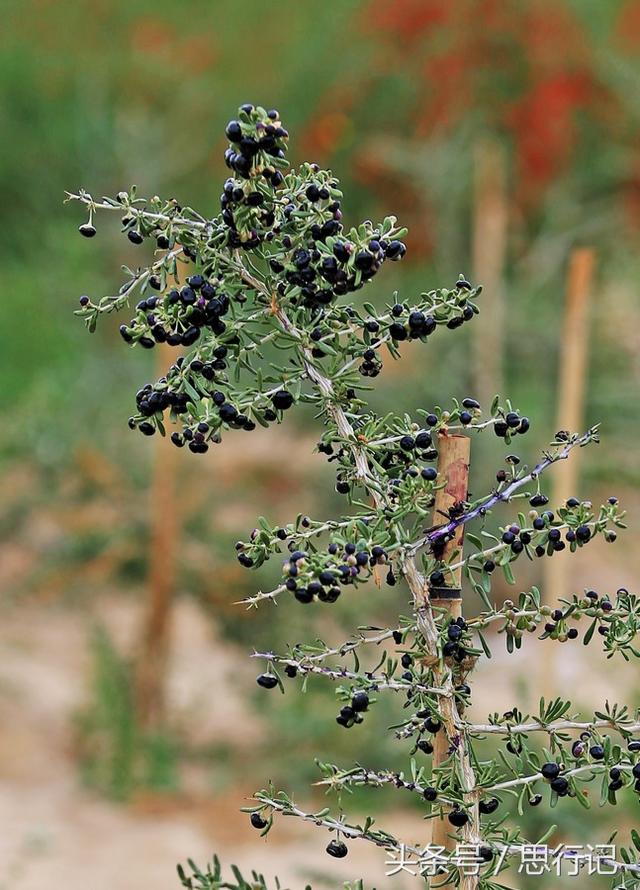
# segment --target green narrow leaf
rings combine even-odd
[[[482,585],[474,581],[473,586],[474,591],[478,594],[488,610],[493,612],[493,607]]]
[[[505,578],[508,584],[513,585],[515,584],[515,579],[511,567],[509,563],[504,563],[502,566],[503,573]]]
[[[588,797],[578,788],[576,791],[576,799],[581,806],[587,810],[591,808],[591,804]]]
[[[592,638],[597,624],[597,619],[594,619],[587,631],[583,639],[583,644],[588,645]]]
[[[481,645],[487,658],[492,658],[491,652],[487,643],[482,633],[478,630],[478,636],[480,640]]]

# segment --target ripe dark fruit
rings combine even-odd
[[[549,499],[546,495],[539,493],[530,498],[529,502],[532,507],[536,507],[543,506],[547,504]]]
[[[95,236],[96,232],[96,228],[91,224],[87,223],[80,226],[78,230],[84,237],[91,238]]]
[[[440,721],[430,715],[424,722],[424,726],[425,730],[433,734],[435,734],[440,731],[442,725]]]
[[[263,688],[267,689],[271,689],[275,688],[278,684],[278,680],[274,675],[270,674],[260,674],[256,680],[257,684]]]
[[[331,856],[337,858],[343,858],[347,856],[348,852],[348,848],[344,842],[335,839],[330,842],[326,848],[326,852]]]
[[[306,604],[313,602],[314,597],[312,592],[309,592],[307,588],[298,588],[294,593],[295,598],[301,603]]]
[[[497,810],[500,802],[496,797],[485,800],[481,800],[479,803],[479,812],[485,815],[491,814]]]
[[[354,711],[359,712],[366,711],[369,705],[369,696],[365,691],[359,690],[352,696],[351,705]]]
[[[293,405],[294,399],[291,393],[285,390],[278,390],[271,398],[274,408],[281,410],[287,410]]]
[[[552,780],[558,777],[560,773],[560,766],[556,763],[552,762],[548,762],[543,764],[540,771],[543,777],[548,780]]]
[[[225,131],[226,135],[230,142],[235,143],[239,143],[242,138],[242,132],[240,122],[233,120],[228,123]]]
[[[259,813],[255,812],[251,814],[250,819],[251,825],[256,829],[260,830],[266,827],[268,823]]]
[[[605,754],[603,746],[599,745],[594,745],[589,749],[589,753],[594,760],[601,760],[604,758]]]
[[[392,240],[386,248],[385,255],[387,259],[397,260],[403,257],[406,252],[406,247],[403,242],[396,240]]]
[[[569,789],[569,785],[567,779],[561,776],[552,781],[550,784],[553,791],[554,791],[560,796],[566,796]]]
[[[448,819],[451,824],[455,827],[463,827],[469,821],[469,817],[466,812],[458,808],[454,808],[448,815]]]
[[[392,338],[397,341],[403,341],[407,339],[407,332],[406,328],[402,324],[398,322],[393,322],[389,328],[389,332]]]
[[[136,245],[138,245],[142,243],[144,239],[141,233],[135,230],[130,230],[127,232],[127,236],[130,242]]]
[[[222,421],[227,422],[231,422],[236,419],[238,415],[238,411],[234,406],[229,403],[225,403],[220,406],[219,410],[219,414]]]

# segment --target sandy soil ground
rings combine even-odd
[[[323,854],[325,842],[312,827],[283,821],[266,841],[258,839],[237,811],[252,789],[233,787],[217,797],[195,783],[176,798],[141,797],[127,805],[113,803],[82,787],[74,757],[73,717],[85,699],[89,661],[88,642],[91,615],[60,606],[16,604],[3,606],[0,630],[0,889],[40,890],[63,887],[67,890],[177,890],[175,864],[189,856],[203,863],[215,850],[227,861],[248,868],[258,865],[267,876],[279,874],[285,886],[296,890],[313,877],[317,887],[342,885],[336,878],[351,879],[364,875],[368,887],[403,889],[417,884],[406,877],[385,878],[384,854],[361,844],[352,843],[349,858],[338,864]],[[219,641],[192,601],[178,602],[170,689],[173,708],[186,715],[211,696],[210,677],[217,676],[216,709],[198,730],[199,740],[234,741],[234,726],[256,720],[245,708],[240,691],[251,683],[252,669],[242,654]],[[597,707],[611,694],[618,699],[626,688],[631,704],[637,697],[636,666],[606,663],[603,658],[588,666],[585,647],[556,648],[553,665],[549,659],[549,647],[529,640],[522,661],[523,671],[513,671],[501,644],[496,646],[496,657],[482,666],[474,708],[477,716],[518,703],[527,708],[536,700],[538,683],[552,679],[556,692]],[[136,608],[129,598],[112,598],[96,607],[120,645],[127,646],[136,623]],[[416,841],[422,829],[417,817],[391,813],[385,815],[384,826]],[[595,568],[604,578],[613,568],[602,561]],[[613,559],[613,552],[603,551],[602,560]],[[579,575],[573,579],[577,588],[584,580]]]
[[[279,875],[284,886],[301,887],[313,874],[353,879],[364,873],[374,878],[384,874],[384,854],[355,845],[346,864],[328,861],[316,832],[301,825],[285,823],[266,840],[258,839],[238,810],[253,789],[236,788],[215,798],[190,788],[176,797],[140,796],[128,805],[110,802],[81,785],[73,749],[73,716],[85,700],[88,663],[86,616],[63,608],[22,607],[4,611],[0,640],[0,886],[34,890],[63,887],[67,890],[120,890],[149,887],[159,890],[174,890],[179,886],[174,867],[189,856],[202,864],[216,851],[226,863],[234,862],[246,870],[257,866],[267,876]],[[172,705],[185,713],[201,704],[210,694],[210,677],[217,676],[216,707],[209,726],[200,723],[198,734],[203,738],[233,741],[234,725],[251,726],[252,716],[244,709],[238,689],[238,672],[242,673],[242,656],[214,639],[194,604],[182,600],[176,612],[176,651],[182,654],[173,661],[171,680]],[[114,635],[124,646],[137,618],[130,600],[112,601],[102,610]],[[390,820],[401,830],[402,816]],[[403,881],[393,881],[393,887],[403,888]],[[253,675],[248,667],[247,686]]]

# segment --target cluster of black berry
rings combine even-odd
[[[238,119],[230,121],[226,128],[226,135],[232,146],[225,151],[225,161],[228,167],[241,177],[247,179],[262,175],[274,185],[278,185],[283,180],[278,168],[285,165],[277,163],[284,161],[289,133],[282,127],[279,117],[279,113],[275,110],[266,111],[247,102],[240,107]]]
[[[478,311],[476,306],[468,300],[467,294],[474,289],[471,284],[461,275],[455,285],[450,304],[440,310],[438,317],[416,309],[412,309],[403,303],[396,303],[391,308],[391,318],[388,324],[387,331],[394,343],[418,339],[425,341],[428,336],[434,332],[438,324],[444,324],[447,328],[452,330],[471,320]],[[368,322],[367,329],[372,333],[376,333],[380,329],[377,321]]]
[[[255,429],[255,423],[235,405],[229,401],[223,392],[217,390],[212,393],[212,400],[217,409],[219,423],[224,423],[233,429],[243,429],[249,431]],[[269,399],[271,406],[267,407],[262,406],[261,417],[265,424],[277,420],[279,411],[288,410],[294,403],[294,396],[285,389],[279,389],[264,399]]]
[[[172,288],[162,297],[154,295],[140,301],[136,306],[137,314],[128,325],[121,325],[119,331],[126,343],[136,342],[144,348],[153,348],[156,343],[167,343],[173,346],[192,346],[198,340],[203,329],[207,329],[217,336],[224,334],[226,325],[222,318],[228,313],[230,301],[228,295],[221,290],[221,283],[217,278],[213,283],[200,274],[190,276],[183,288]],[[221,347],[219,353],[214,358],[222,362],[226,354],[226,347]],[[161,288],[160,280],[150,280],[151,287]],[[234,342],[234,336],[226,338],[229,343]],[[213,371],[227,366],[219,365]]]
[[[550,616],[551,620],[546,622],[544,626],[544,633],[543,638],[548,636],[553,639],[558,639],[563,642],[567,640],[577,639],[578,635],[578,630],[574,627],[566,627],[566,617],[562,609],[557,608],[552,611]]]
[[[458,422],[466,428],[482,414],[478,400],[468,397],[452,411],[436,413],[419,411],[426,428],[422,428],[418,423],[408,425],[405,418],[398,418],[395,423],[390,423],[388,418],[384,419],[387,430],[397,430],[394,435],[386,436],[380,444],[373,442],[367,446],[375,451],[376,465],[384,470],[391,477],[420,478],[429,482],[436,482],[437,473],[434,467],[419,467],[417,461],[433,462],[438,458],[438,452],[434,442],[434,437],[440,429],[445,428]],[[396,488],[399,484],[396,478],[391,482]],[[364,358],[371,358],[370,352],[365,352]]]
[[[510,547],[511,552],[515,554],[521,554],[526,546],[530,544],[532,540],[531,532],[522,529],[515,523],[506,528],[501,537],[502,543]],[[489,572],[493,571],[493,567],[485,565],[485,571]],[[539,522],[542,522],[543,529],[546,524],[544,519],[541,516]],[[548,523],[553,521],[553,513],[547,519]]]
[[[422,709],[417,711],[415,716],[419,722],[417,730],[418,736],[415,747],[423,753],[428,754],[432,754],[434,749],[431,737],[439,732],[442,727],[442,722],[427,709]],[[405,659],[406,664],[410,664],[409,660]]]
[[[358,368],[360,374],[365,377],[376,378],[382,370],[383,365],[374,348],[370,347],[367,347],[362,354],[362,362]]]
[[[594,627],[601,636],[608,636],[612,630],[610,623],[611,614],[614,610],[614,605],[608,595],[599,596],[596,591],[587,590],[580,604],[586,616],[594,619]],[[579,636],[577,629],[573,627],[567,627],[567,621],[571,618],[576,618],[580,616],[580,611],[575,608],[571,608],[564,612],[560,609],[554,609],[549,616],[550,620],[545,623],[543,638],[548,637],[563,642],[567,639],[575,639]],[[618,596],[627,591],[619,590]]]
[[[187,444],[192,453],[207,453],[210,441],[220,442],[219,429],[223,423],[230,428],[251,431],[256,429],[255,421],[231,402],[228,395],[217,387],[228,384],[226,380],[218,377],[227,367],[225,360],[227,348],[219,345],[212,350],[212,360],[206,362],[197,358],[188,361],[181,355],[169,369],[166,376],[160,378],[155,385],[147,384],[136,394],[137,414],[129,418],[129,426],[148,436],[153,435],[163,420],[163,412],[169,409],[174,417],[180,417],[183,427],[181,432],[174,431],[170,437],[173,444],[180,448]],[[251,403],[252,411],[265,425],[278,419],[279,413],[291,407],[295,401],[293,395],[285,389],[278,389]],[[207,397],[213,406],[213,412],[207,415],[206,419],[198,416],[195,400]]]
[[[525,434],[530,428],[530,422],[529,418],[520,415],[515,411],[510,411],[495,421],[494,428],[494,432],[497,437],[510,441],[511,436],[518,434]]]
[[[138,428],[141,433],[148,436],[154,435],[156,431],[156,424],[145,418],[155,418],[169,408],[173,409],[177,415],[185,413],[188,409],[186,396],[171,391],[167,388],[154,388],[152,384],[148,383],[136,393],[136,404],[138,411],[138,416],[129,418],[128,424],[131,429]],[[166,383],[166,377],[157,383],[159,387]]]
[[[443,657],[452,659],[458,663],[460,663],[467,657],[473,653],[464,644],[468,642],[469,634],[467,624],[463,617],[459,617],[451,620],[443,629],[443,637],[441,647]],[[430,575],[429,580],[431,588],[437,589],[443,587],[445,583],[445,579],[444,575],[441,571],[437,570]]]
[[[547,762],[541,766],[540,772],[543,779],[549,784],[551,788],[559,797],[563,797],[569,795],[571,790],[567,779],[561,775],[561,769],[560,765],[554,762]]]
[[[437,449],[433,445],[433,433],[429,430],[419,429],[412,434],[403,435],[395,441],[386,446],[379,457],[378,462],[387,473],[393,473],[411,466],[417,460],[432,462],[436,460],[438,455]],[[433,468],[424,468],[421,472],[424,478],[430,481],[434,481],[436,477]],[[435,415],[428,415],[427,424],[431,418],[437,422]]]
[[[311,557],[306,551],[294,550],[283,566],[283,573],[285,577],[285,586],[299,602],[307,604],[317,600],[327,603],[334,603],[341,594],[340,585],[354,584],[367,579],[375,565],[384,565],[388,557],[383,546],[375,545],[368,549],[350,542],[342,546],[332,541],[328,546],[327,551],[331,559],[316,553]],[[245,544],[237,544],[239,562],[246,567],[252,567],[255,561],[244,552]]]
[[[340,221],[341,214],[339,201],[333,201],[325,208],[333,214],[322,224],[312,224],[307,230],[308,241],[296,246],[292,238],[286,234],[282,237],[282,247],[290,251],[288,255],[270,259],[270,269],[276,274],[285,278],[276,286],[280,295],[289,297],[295,305],[298,301],[305,307],[315,309],[329,304],[337,297],[358,289],[378,272],[386,259],[399,260],[404,256],[406,249],[404,243],[396,239],[388,240],[368,223],[369,231],[362,235],[353,230],[343,237]],[[291,214],[296,205],[292,203],[284,209],[285,216],[291,207]],[[319,351],[316,357],[322,357],[323,352]]]
[[[289,166],[285,158],[289,133],[281,125],[278,112],[274,109],[269,111],[246,104],[240,108],[240,119],[230,121],[226,128],[226,135],[232,145],[225,151],[225,163],[240,177],[226,179],[220,199],[222,220],[228,231],[226,242],[230,247],[255,248],[265,240],[271,241],[279,228],[276,224],[276,206],[274,190],[284,182],[283,171]]]
[[[539,557],[546,555],[550,556],[555,552],[564,551],[568,542],[573,548],[585,546],[594,536],[591,528],[585,521],[566,530],[564,541],[560,529],[551,525],[555,520],[555,514],[551,511],[545,511],[533,520],[532,526],[537,531],[548,529],[546,545],[538,544],[535,549],[535,553]],[[534,507],[547,503],[548,499],[543,495],[535,495],[530,501]],[[581,506],[581,502],[572,497],[567,503],[567,509],[572,510]],[[615,540],[615,533],[610,532],[606,539]],[[565,520],[568,514],[565,510]]]
[[[363,722],[363,718],[362,714],[368,709],[370,701],[367,692],[363,690],[358,690],[353,693],[349,704],[342,707],[339,714],[336,718],[336,722],[345,728],[351,728],[352,726]]]
[[[238,185],[236,180],[229,179],[225,182],[220,201],[222,212],[222,220],[229,229],[228,242],[229,246],[250,249],[258,246],[264,238],[272,240],[275,217],[273,195],[267,189],[249,188]]]
[[[272,241],[279,235],[278,251],[270,260],[271,272],[284,278],[277,283],[278,293],[311,308],[326,305],[336,297],[357,289],[377,272],[385,259],[400,260],[406,251],[405,244],[365,222],[365,232],[351,231],[348,236],[342,235],[340,193],[337,181],[315,164],[302,165],[302,180],[284,178],[281,170],[288,166],[285,155],[288,132],[282,128],[277,112],[246,105],[241,108],[240,119],[229,122],[225,133],[232,144],[225,154],[226,163],[241,177],[227,179],[221,198],[222,220],[229,230],[227,243],[232,247],[254,248],[264,241]],[[273,188],[283,187],[276,198]]]
[[[581,732],[579,739],[573,742],[570,752],[576,763],[571,766],[586,764],[591,761],[597,763],[605,761],[607,757],[607,747],[598,739],[593,739],[591,731]],[[559,797],[570,796],[575,796],[575,792],[571,787],[568,779],[562,773],[565,765],[550,761],[543,764],[540,769],[541,776]],[[612,794],[625,787],[624,774],[618,765],[614,765],[609,769],[607,790]],[[640,762],[635,762],[631,769],[631,774],[634,781],[634,790],[640,794]],[[640,751],[640,740],[628,740],[628,750],[631,755]]]
[[[421,506],[429,506],[433,486],[437,479],[437,470],[433,467],[421,467],[419,461],[434,462],[439,454],[433,446],[432,432],[417,427],[412,433],[394,437],[382,446],[375,446],[376,466],[387,474],[388,480],[387,494],[391,500],[396,501],[404,495],[413,497],[427,494],[427,498]],[[339,469],[335,488],[339,494],[351,494],[353,482],[353,468],[349,460]],[[329,455],[329,460],[341,460],[342,448],[336,452],[330,443],[320,442],[317,447],[320,452]],[[439,422],[433,414],[434,422]]]

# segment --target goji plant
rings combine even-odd
[[[609,656],[639,656],[633,640],[640,623],[640,600],[625,589],[614,593],[578,592],[547,605],[535,587],[498,606],[491,598],[493,574],[500,571],[511,585],[517,560],[547,558],[566,548],[578,553],[598,535],[613,543],[624,516],[614,496],[598,508],[578,497],[551,508],[541,486],[548,470],[579,448],[598,441],[598,430],[558,431],[541,457],[528,468],[513,449],[530,424],[507,400],[483,406],[470,397],[408,415],[400,410],[380,417],[366,402],[367,380],[380,374],[384,354],[396,359],[404,343],[445,335],[475,318],[480,289],[463,278],[410,299],[396,295],[380,310],[357,293],[389,263],[404,258],[404,231],[393,216],[346,229],[342,220],[342,196],[336,176],[310,162],[292,170],[286,157],[288,134],[277,111],[246,104],[226,127],[228,176],[220,198],[221,212],[213,217],[171,200],[138,197],[135,188],[98,200],[84,191],[67,196],[89,210],[80,232],[93,238],[95,213],[110,210],[122,217],[122,231],[133,245],[153,245],[152,261],[130,270],[118,294],[95,301],[83,295],[77,313],[93,331],[100,316],[135,305],[131,318],[119,327],[124,342],[147,349],[166,341],[181,352],[162,378],[139,389],[128,425],[145,435],[164,434],[167,418],[178,426],[170,435],[174,444],[201,455],[223,438],[280,422],[297,403],[312,404],[321,430],[317,450],[334,465],[337,490],[348,504],[340,517],[316,520],[302,515],[277,528],[261,517],[247,541],[235,545],[240,564],[256,571],[269,559],[283,560],[281,584],[245,600],[252,608],[286,600],[293,606],[324,609],[342,596],[359,596],[363,584],[387,584],[400,613],[409,594],[409,606],[392,627],[361,626],[338,647],[319,640],[253,656],[266,664],[257,684],[268,691],[316,677],[337,683],[338,725],[356,732],[360,723],[375,720],[375,702],[388,693],[403,705],[391,732],[407,750],[407,768],[398,772],[363,762],[347,767],[321,763],[321,783],[338,795],[338,810],[304,811],[286,792],[270,787],[258,792],[249,813],[252,827],[267,834],[280,814],[297,817],[331,834],[326,852],[341,859],[356,840],[382,847],[389,856],[421,856],[420,874],[442,885],[491,890],[527,839],[506,810],[511,797],[517,811],[570,798],[589,807],[585,784],[600,783],[600,804],[615,804],[619,793],[640,793],[639,715],[616,703],[579,718],[567,699],[541,700],[539,713],[491,713],[482,724],[469,721],[470,674],[478,658],[490,656],[485,630],[498,627],[510,653],[520,649],[526,634],[539,634],[548,644],[599,641]],[[407,843],[367,819],[361,825],[347,819],[339,793],[360,785],[395,788],[420,799],[426,821],[444,822],[451,841],[427,855],[428,824],[423,844]],[[441,516],[433,507],[448,478],[440,457],[452,436],[490,433],[511,451],[480,498],[461,497]],[[265,886],[260,876],[226,883],[216,860],[206,872],[179,870],[185,888]],[[638,868],[631,844],[607,859],[619,887],[636,886]],[[457,618],[447,604],[461,574],[480,607]],[[514,510],[495,534],[486,520],[499,504]],[[460,846],[476,851],[476,869],[460,859]],[[466,551],[452,545],[466,528]]]

